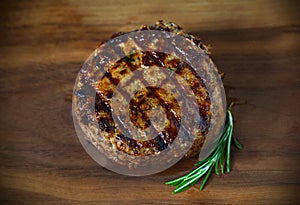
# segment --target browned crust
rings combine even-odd
[[[109,149],[117,149],[131,155],[145,156],[150,154],[156,154],[174,140],[174,139],[166,137],[166,143],[162,144],[157,140],[152,143],[144,144],[133,140],[123,135],[115,126],[109,113],[109,101],[112,95],[114,86],[120,82],[121,77],[115,77],[117,74],[112,72],[107,72],[101,80],[101,83],[97,82],[95,106],[96,116],[100,130],[108,134],[101,135],[107,140],[101,140],[102,144],[101,146],[98,138],[100,133],[95,130],[95,127],[81,124],[83,116],[77,115],[80,125],[84,132],[89,132],[90,137],[87,137],[87,140],[94,144],[99,150],[103,149],[109,153]],[[177,59],[173,59],[167,62],[165,57],[160,56],[157,60],[157,62],[151,62],[152,65],[158,64],[165,65],[165,69],[169,67],[174,70],[177,74],[184,76],[189,81],[190,85],[198,98],[198,102],[201,109],[203,120],[206,124],[199,127],[200,133],[194,136],[196,138],[192,147],[186,156],[194,156],[199,153],[199,151],[205,139],[205,136],[210,125],[210,99],[205,86],[201,81],[201,78],[193,78],[197,75],[187,66],[183,66],[181,62]],[[200,39],[190,34],[184,32],[180,27],[173,23],[167,23],[160,21],[155,24],[156,25],[144,26],[137,30],[160,30],[169,31],[185,37],[192,41],[206,53],[210,53],[208,47],[204,45]],[[125,69],[119,72],[118,74],[124,75],[128,72],[132,72],[135,68],[139,67],[141,63],[144,64],[150,63],[146,60],[149,56],[153,59],[153,55],[159,55],[156,53],[135,53],[128,59],[121,59],[115,66],[116,69],[122,64],[127,66],[127,70]],[[80,91],[80,89],[74,92],[75,96],[73,99],[73,109],[79,109],[75,106],[81,103],[80,99],[76,97]],[[78,84],[84,84],[89,77],[87,73],[82,79],[78,79]],[[126,33],[120,32],[112,36],[115,37]],[[90,67],[95,66],[92,61]],[[160,136],[161,139],[165,139],[165,136]],[[178,117],[177,123],[181,120]],[[114,70],[114,66],[110,69]],[[142,60],[137,60],[138,57]]]
[[[146,141],[137,140],[123,134],[115,124],[111,113],[110,100],[119,82],[129,73],[136,70],[140,66],[158,66],[169,70],[171,76],[173,72],[185,79],[187,83],[195,95],[198,104],[200,117],[202,122],[198,127],[203,136],[207,133],[210,123],[210,99],[205,86],[200,77],[187,63],[182,62],[178,59],[158,52],[137,52],[118,61],[103,77],[99,82],[96,94],[96,114],[100,130],[109,133],[108,140],[112,138],[118,150],[138,156],[142,156],[154,154],[167,148],[175,139],[180,128],[180,110],[176,100],[162,88],[148,87],[144,94],[140,100],[136,98],[130,102],[131,107],[130,112],[133,122],[139,122],[135,125],[141,128],[149,127],[150,123],[147,114],[149,105],[148,100],[153,98],[154,106],[162,106],[167,116],[169,124],[153,139]],[[149,84],[145,78],[140,78],[144,85]],[[130,95],[123,89],[122,94],[126,96]],[[170,111],[175,110],[176,116]],[[144,114],[140,118],[138,114]],[[163,85],[164,81],[158,84]],[[144,125],[148,123],[148,126]]]

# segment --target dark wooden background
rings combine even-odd
[[[73,0],[47,1],[1,1],[0,22],[1,27],[0,42],[0,137],[0,204],[204,204],[296,204],[300,199],[299,161],[300,127],[300,96],[299,39],[300,35],[299,8],[297,1],[218,1],[126,1],[81,1]],[[235,127],[235,135],[245,147],[241,152],[233,147],[232,160],[232,172],[223,176],[212,175],[204,191],[200,192],[198,183],[194,188],[176,195],[171,194],[173,187],[164,185],[165,181],[175,178],[191,170],[196,159],[183,160],[171,168],[159,174],[143,177],[131,177],[119,175],[106,170],[93,161],[84,150],[76,136],[71,115],[71,97],[74,81],[81,65],[98,44],[116,31],[129,31],[143,24],[154,23],[158,18],[176,22],[187,30],[200,36],[206,44],[211,44],[213,48],[212,57],[220,70],[226,73],[225,84],[228,98],[238,100],[238,105],[234,107]]]

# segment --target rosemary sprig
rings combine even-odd
[[[233,135],[233,118],[231,113],[231,109],[234,103],[231,103],[227,111],[227,116],[225,125],[223,131],[220,135],[219,141],[213,151],[209,156],[194,165],[198,167],[186,175],[171,181],[167,182],[165,184],[176,186],[176,188],[173,192],[173,194],[181,192],[191,187],[199,181],[202,176],[206,175],[202,182],[201,187],[200,185],[200,190],[204,190],[203,189],[212,171],[213,167],[215,167],[215,172],[218,176],[220,168],[222,174],[225,174],[224,167],[224,161],[226,157],[226,171],[230,173],[230,155],[232,138],[234,144],[238,149],[242,149],[242,146]]]

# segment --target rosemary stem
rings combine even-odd
[[[231,109],[234,103],[231,103],[227,110],[226,121],[225,125],[222,132],[218,138],[217,144],[213,151],[204,159],[194,165],[198,167],[192,171],[184,176],[181,177],[165,183],[165,184],[176,186],[176,188],[173,193],[178,193],[183,191],[189,188],[198,182],[202,176],[206,175],[205,176],[199,190],[203,190],[204,187],[212,171],[214,166],[216,174],[219,174],[219,166],[223,175],[224,173],[224,161],[226,158],[226,171],[230,173],[230,163],[231,145],[232,141],[237,148],[242,149],[242,146],[233,135],[233,118],[231,113]]]

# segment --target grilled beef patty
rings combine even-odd
[[[86,139],[99,149],[102,153],[112,153],[107,157],[121,164],[127,163],[139,156],[146,156],[157,155],[162,151],[168,148],[175,140],[180,128],[194,137],[194,144],[186,155],[188,157],[194,156],[198,154],[209,130],[211,125],[212,108],[210,95],[207,89],[206,85],[210,80],[209,75],[206,79],[202,79],[192,67],[186,62],[181,61],[177,56],[156,51],[142,51],[138,49],[140,41],[134,39],[125,46],[121,43],[113,48],[100,47],[93,57],[85,66],[81,72],[81,77],[77,79],[77,86],[74,90],[73,107],[80,125],[84,132],[88,133]],[[179,87],[183,93],[188,87],[193,92],[197,105],[200,118],[195,130],[191,130],[187,127],[181,126],[182,114],[180,107],[189,99],[177,100],[180,95],[174,93]],[[209,54],[208,48],[202,43],[200,39],[191,34],[184,32],[177,24],[158,21],[155,25],[144,26],[134,31],[154,30],[170,32],[188,39],[201,49],[205,54]],[[90,70],[97,69],[98,63],[104,60],[98,57],[110,51],[110,55],[122,56],[130,50],[130,54],[120,58],[103,71],[101,79],[91,82],[91,78],[95,79],[96,74],[91,74]],[[166,117],[162,121],[163,127],[159,128],[151,125],[151,120],[149,116],[154,109],[159,107]],[[124,103],[129,105],[129,111],[122,108],[112,109],[112,101],[118,88],[119,96],[116,96],[120,103]],[[131,123],[139,130],[136,137],[129,131],[124,133],[124,130],[131,130],[124,116],[129,115]],[[163,87],[167,80],[176,75],[182,82],[174,82],[176,86]],[[145,130],[152,126],[157,134],[150,139],[142,139],[148,134]],[[114,155],[114,150],[122,151],[125,155],[123,157]],[[113,35],[111,39],[127,34],[122,31]],[[83,97],[92,92],[96,93],[94,99]],[[143,39],[143,44],[148,43],[150,48],[152,42],[147,42],[147,39]],[[82,112],[83,109],[90,110],[91,115]],[[131,88],[134,84],[134,88],[142,88],[133,92]],[[118,114],[114,119],[113,112]],[[150,72],[151,67],[157,68]],[[165,42],[166,46],[170,46]]]

